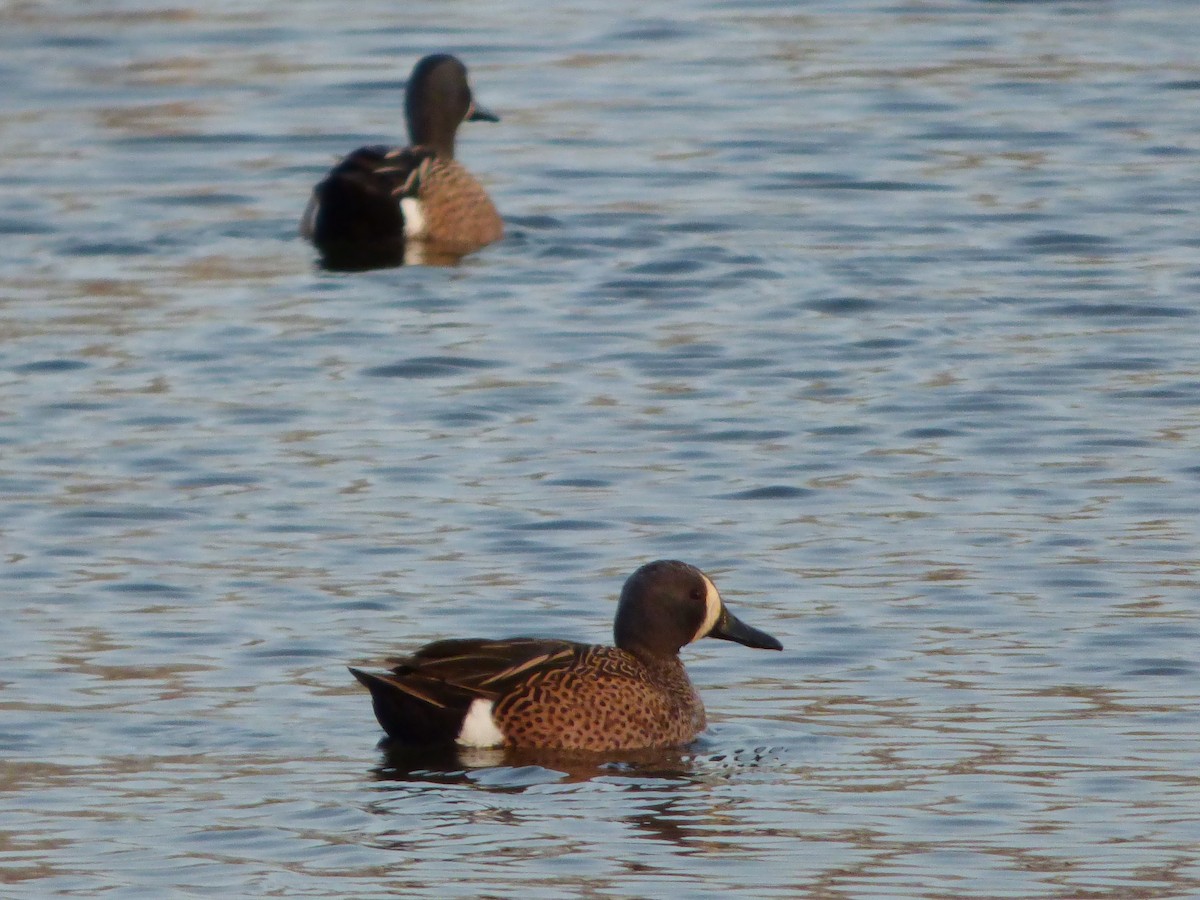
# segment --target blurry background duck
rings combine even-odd
[[[363,269],[406,264],[449,263],[502,237],[503,222],[483,186],[454,157],[456,132],[463,121],[498,121],[498,117],[474,102],[463,63],[450,54],[433,54],[420,59],[407,82],[405,110],[411,145],[400,148],[380,145],[361,147],[343,158],[316,187],[301,222],[301,234],[315,244],[327,268]]]

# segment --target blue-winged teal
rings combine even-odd
[[[371,691],[376,718],[390,737],[406,744],[450,744],[572,750],[617,750],[683,746],[705,728],[705,709],[678,656],[681,647],[706,636],[729,640],[757,648],[782,650],[778,640],[739,621],[725,606],[713,582],[696,567],[677,561],[656,561],[640,567],[623,585],[614,625],[615,647],[549,639],[519,638],[505,640],[455,639],[438,641],[421,648],[383,675],[350,670]]]
[[[317,185],[302,220],[301,231],[329,260],[386,264],[389,255],[394,265],[403,261],[406,243],[429,247],[434,254],[463,255],[501,238],[504,227],[495,207],[479,182],[453,158],[456,133],[462,121],[498,121],[497,117],[473,102],[464,64],[452,55],[434,54],[418,61],[407,83],[405,110],[411,145],[406,147],[368,146],[352,151]]]

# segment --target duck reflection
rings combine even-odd
[[[479,748],[448,745],[430,747],[413,746],[385,739],[379,745],[385,756],[374,772],[381,781],[424,782],[474,784],[495,789],[522,790],[534,783],[579,783],[599,777],[625,776],[649,779],[670,779],[689,780],[696,776],[698,756],[679,749],[597,752],[510,748]]]
[[[329,244],[322,247],[318,263],[323,270],[334,272],[359,272],[404,266],[450,267],[458,265],[467,254],[432,242],[407,240],[401,237],[357,244]]]
[[[558,814],[540,805],[566,793],[575,795],[569,818],[575,820],[587,808],[604,820],[619,819],[638,840],[658,843],[682,853],[706,852],[721,835],[733,836],[746,826],[736,810],[744,800],[716,788],[746,769],[770,760],[769,749],[710,753],[703,740],[687,750],[596,752],[466,748],[460,747],[416,748],[384,740],[380,745],[384,757],[373,772],[378,780],[396,784],[396,795],[375,805],[380,814],[395,814],[397,801],[407,808],[413,789],[452,786],[486,795],[526,795],[518,803],[539,821]],[[500,820],[506,827],[520,824],[512,815],[512,801],[497,798],[467,812],[468,821],[492,830]],[[621,864],[633,872],[643,863],[627,858]],[[411,833],[395,847],[410,852]],[[461,827],[464,822],[455,815],[453,820]],[[535,789],[554,785],[550,792]]]

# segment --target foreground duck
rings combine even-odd
[[[462,256],[501,238],[504,227],[495,207],[480,183],[453,157],[458,126],[465,121],[499,121],[496,116],[474,103],[463,63],[452,55],[437,54],[424,57],[416,64],[407,84],[405,110],[411,145],[404,147],[370,146],[357,149],[341,160],[315,188],[301,224],[301,231],[333,266],[382,265],[419,261],[422,249],[434,255]]]
[[[391,738],[410,745],[459,744],[470,746],[592,751],[679,747],[691,741],[706,726],[704,707],[678,656],[681,647],[707,636],[732,641],[754,648],[782,650],[776,638],[742,623],[725,606],[712,580],[697,568],[679,561],[656,561],[640,567],[623,585],[614,625],[615,646],[592,645],[552,639],[454,639],[438,641],[421,648],[386,673],[374,674],[351,668],[351,673],[371,691],[376,718]]]

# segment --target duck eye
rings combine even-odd
[[[707,593],[699,587],[694,587],[690,592],[690,598],[697,601],[704,600]]]

